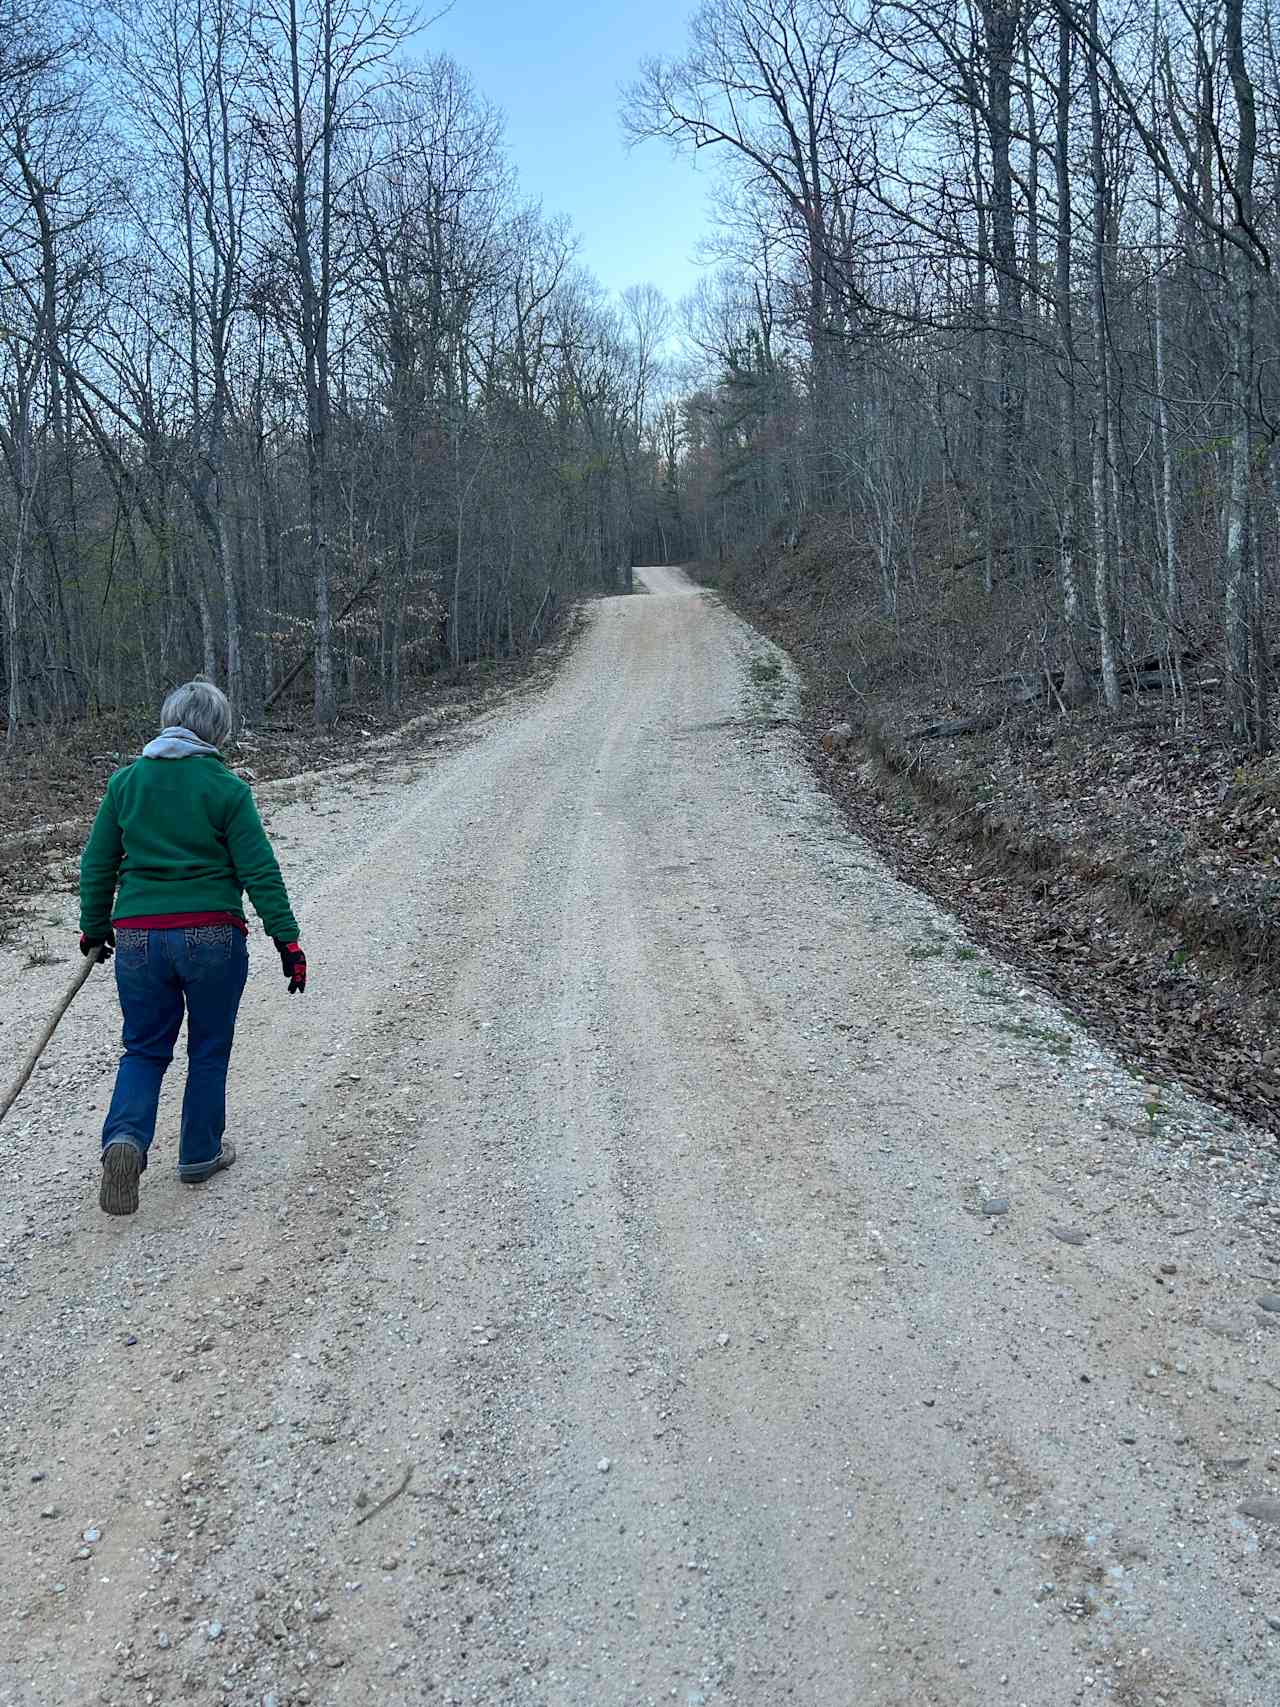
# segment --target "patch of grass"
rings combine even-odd
[[[753,681],[759,685],[773,684],[778,681],[782,673],[781,661],[764,657],[753,657],[749,663],[749,672]]]
[[[57,964],[63,958],[61,954],[51,949],[47,938],[42,938],[28,950],[25,960],[25,969],[34,969],[41,966]]]
[[[1025,1041],[1039,1043],[1050,1053],[1064,1059],[1071,1055],[1072,1041],[1070,1035],[1049,1027],[1039,1026],[1025,1019],[997,1019],[988,1022],[993,1028]]]
[[[966,944],[956,944],[953,951],[956,959],[963,962],[971,962],[978,959],[979,951],[976,947]],[[982,967],[978,969],[982,975],[990,975],[990,968]]]
[[[1147,1117],[1149,1131],[1154,1137],[1159,1122],[1166,1111],[1163,1105],[1163,1091],[1162,1086],[1146,1081],[1141,1092],[1144,1111]]]
[[[933,930],[927,930],[922,938],[908,947],[906,953],[909,960],[924,961],[944,956],[952,945],[950,937]]]

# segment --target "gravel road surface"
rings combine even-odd
[[[787,660],[673,570],[644,570],[645,594],[598,602],[552,681],[519,694],[434,750],[262,791],[312,961],[309,993],[291,1001],[259,932],[232,1073],[237,1168],[194,1191],[174,1179],[177,1067],[137,1217],[111,1222],[96,1207],[96,1146],[119,1026],[110,979],[96,973],[4,1128],[0,1225],[0,1704],[469,1704],[580,1707],[796,1702],[804,1707],[1274,1706],[1280,1699],[1280,1220],[1271,1147],[1166,1087],[1157,1096],[891,874],[839,820],[801,761]],[[15,949],[0,956],[0,1060],[14,1061],[72,972],[71,960],[27,970]],[[70,899],[53,895],[35,921],[70,945]]]

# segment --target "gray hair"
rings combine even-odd
[[[230,704],[224,693],[212,683],[203,679],[194,679],[172,690],[164,701],[161,712],[162,727],[182,726],[214,747],[221,747],[229,740],[233,727],[233,717]]]

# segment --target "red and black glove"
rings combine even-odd
[[[283,974],[288,981],[289,994],[305,992],[307,979],[307,964],[305,955],[297,942],[286,943],[280,939],[272,938],[281,958]]]
[[[111,957],[115,943],[114,931],[109,928],[104,937],[81,934],[79,941],[79,951],[84,957],[96,953],[97,963],[103,963]]]

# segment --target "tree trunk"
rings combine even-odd
[[[225,513],[220,505],[217,520],[217,530],[224,596],[224,617],[226,628],[226,692],[232,707],[233,717],[237,726],[245,716],[245,705],[239,601],[232,554],[228,543]]]
[[[1055,295],[1061,381],[1059,400],[1059,441],[1063,487],[1059,523],[1059,567],[1066,638],[1063,695],[1067,704],[1079,703],[1084,698],[1083,615],[1079,576],[1080,484],[1076,422],[1078,406],[1072,296],[1072,229],[1070,124],[1072,33],[1065,0],[1059,0],[1055,159],[1058,205],[1055,264]]]
[[[1264,663],[1253,631],[1260,615],[1254,607],[1251,481],[1251,397],[1254,369],[1255,264],[1252,249],[1253,191],[1256,139],[1254,92],[1245,59],[1242,36],[1242,0],[1226,0],[1226,53],[1237,111],[1238,133],[1233,189],[1237,243],[1227,251],[1232,315],[1232,363],[1229,393],[1229,483],[1225,522],[1225,620],[1228,688],[1233,734],[1259,752],[1267,750],[1269,732],[1258,711],[1266,704],[1265,685],[1254,680],[1254,669]]]
[[[1180,601],[1174,492],[1174,472],[1169,422],[1166,347],[1166,308],[1161,245],[1159,209],[1157,211],[1155,302],[1155,374],[1157,393],[1157,421],[1160,452],[1160,474],[1159,499],[1163,548],[1163,594],[1164,616],[1168,646],[1173,650],[1179,628],[1179,609]]]
[[[972,163],[977,224],[977,258],[976,345],[974,363],[976,372],[974,417],[977,434],[977,459],[981,474],[982,523],[984,538],[984,588],[989,595],[993,590],[996,541],[994,458],[990,444],[989,417],[987,284],[988,262],[988,226],[977,110],[972,115]]]
[[[1095,610],[1098,624],[1101,672],[1104,696],[1109,709],[1119,710],[1121,697],[1115,642],[1114,575],[1112,567],[1108,462],[1111,441],[1108,343],[1105,282],[1106,216],[1105,164],[1097,48],[1098,14],[1097,0],[1089,0],[1089,40],[1087,60],[1092,139],[1093,219],[1091,269],[1091,310],[1095,375],[1095,402],[1092,426],[1092,488]]]
[[[991,160],[991,249],[998,305],[997,339],[999,438],[997,511],[1007,545],[1024,531],[1015,522],[1021,457],[1020,433],[1022,410],[1019,370],[1022,364],[1021,325],[1022,302],[1013,209],[1011,87],[1018,23],[1018,0],[983,0],[982,11],[988,68],[985,109]]]
[[[216,676],[216,650],[212,617],[205,579],[197,563],[191,565],[195,580],[199,619],[203,674],[212,681]]]
[[[1167,316],[1163,215],[1166,185],[1162,174],[1157,174],[1155,190],[1154,360],[1157,401],[1157,438],[1159,449],[1157,503],[1162,551],[1162,574],[1161,597],[1166,646],[1171,660],[1176,654],[1180,623],[1180,600],[1174,491],[1174,475],[1168,405]],[[1152,134],[1159,135],[1156,100],[1159,83],[1159,57],[1162,45],[1159,0],[1157,0],[1152,45]]]

